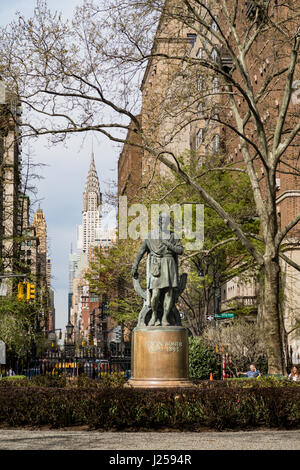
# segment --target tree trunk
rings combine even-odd
[[[268,339],[267,344],[268,370],[268,374],[285,374],[286,370],[284,357],[283,344],[283,327],[280,309],[280,281],[280,269],[278,260],[274,259],[265,259],[264,274],[264,297],[263,301],[264,319],[264,327],[266,335]]]

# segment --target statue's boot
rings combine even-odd
[[[155,326],[161,326],[161,324],[160,320],[157,320],[154,325]]]
[[[168,321],[166,317],[163,316],[161,324],[163,326],[169,326],[171,325]]]
[[[148,326],[155,326],[155,324],[157,320],[157,316],[153,314],[152,315],[152,316],[148,324]]]

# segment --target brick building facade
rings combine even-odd
[[[162,175],[171,173],[162,163],[157,162],[157,153],[165,152],[166,158],[172,161],[172,151],[176,157],[184,156],[194,162],[195,176],[200,175],[202,165],[214,168],[216,162],[228,167],[244,168],[246,151],[254,163],[254,170],[263,199],[267,197],[266,184],[267,172],[256,155],[261,144],[261,127],[268,139],[276,139],[281,102],[284,92],[286,72],[291,60],[289,43],[271,27],[264,27],[266,2],[241,2],[234,11],[234,2],[227,2],[228,12],[220,3],[207,1],[200,5],[190,2],[195,10],[188,10],[182,2],[166,1],[152,46],[152,56],[149,60],[141,86],[142,102],[140,119],[143,132],[143,143],[152,148],[153,152],[143,152],[142,157],[142,181],[149,181],[154,171]],[[276,211],[279,230],[285,228],[300,212],[299,186],[300,171],[298,163],[299,149],[299,134],[281,157],[276,173],[272,176],[276,181]],[[299,319],[299,294],[300,276],[299,271],[282,261],[284,291],[283,312],[285,327],[289,334]],[[256,284],[254,279],[242,285],[238,276],[222,286],[222,308],[227,311],[231,302],[237,299],[244,305],[256,303]],[[270,2],[268,14],[274,23],[281,24],[288,34],[288,28],[297,30],[297,2],[291,0],[283,6],[277,2]],[[291,250],[287,252],[291,260],[300,262],[299,240],[300,226],[299,221],[285,238],[285,242],[292,243]],[[299,121],[299,104],[290,101],[286,114],[285,129],[286,135]],[[294,361],[300,362],[300,340],[299,329],[294,329],[288,339]],[[257,99],[258,119],[247,117],[247,109],[252,106],[249,96],[242,93],[239,82],[246,88],[250,87]],[[241,34],[250,42],[246,55],[242,59],[236,37]],[[236,60],[244,60],[249,73],[248,77],[242,76],[236,64]],[[230,74],[237,86],[231,92],[226,77]],[[250,32],[258,28],[259,34],[250,38]],[[299,65],[294,76],[295,81],[300,78]],[[124,159],[128,154],[123,149],[122,164],[125,169]],[[119,168],[119,181],[123,181],[122,168]],[[230,15],[235,18],[231,28],[229,19]],[[248,147],[245,151],[245,141]],[[222,46],[218,38],[222,39]]]

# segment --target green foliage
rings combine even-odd
[[[203,341],[200,337],[195,337],[193,338],[189,338],[189,369],[190,377],[204,380],[210,378],[210,373],[212,372],[214,378],[219,378],[220,372],[220,363],[219,365],[216,355],[212,351]]]
[[[29,383],[30,386],[39,387],[53,387],[58,388],[65,387],[67,383],[66,377],[64,374],[58,375],[47,374],[45,375],[39,375],[32,377]]]
[[[135,293],[132,282],[131,273],[132,266],[139,242],[129,239],[127,240],[119,240],[110,250],[108,254],[104,254],[101,250],[96,248],[95,253],[95,261],[91,263],[89,271],[86,276],[90,284],[91,292],[104,295],[109,301],[109,308],[106,313],[111,316],[114,321],[119,324],[123,324],[127,329],[132,330],[137,322],[138,314],[142,307],[142,301]]]
[[[0,299],[0,338],[6,345],[7,351],[12,351],[18,356],[22,356],[25,352],[29,350],[35,338],[36,334],[35,326],[39,308],[37,304],[26,302],[19,302],[13,293],[13,295],[9,297],[4,297]]]
[[[13,376],[6,376],[1,378],[2,381],[7,382],[13,382],[18,381],[27,380],[27,377],[22,375],[17,375]]]
[[[287,429],[298,428],[300,424],[300,386],[279,386],[275,383],[266,387],[259,386],[259,380],[204,381],[197,387],[182,389],[158,389],[154,390],[112,387],[106,385],[98,387],[72,387],[68,388],[36,387],[33,394],[30,386],[14,386],[8,383],[0,385],[0,426],[47,426],[54,428],[88,425],[91,429],[112,430],[150,430],[169,429],[198,431],[205,426],[215,430],[283,427]],[[245,387],[244,383],[251,384],[251,387]]]
[[[95,388],[108,387],[122,387],[127,380],[122,373],[117,372],[113,372],[107,375],[103,374],[101,378],[96,380],[89,377],[85,374],[81,374],[77,379],[71,386],[78,387],[84,387],[86,388],[91,387]]]
[[[121,387],[125,384],[127,380],[124,376],[124,374],[116,372],[114,372],[105,376],[101,379],[100,384],[102,386],[117,387]]]

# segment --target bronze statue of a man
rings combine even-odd
[[[180,240],[175,238],[174,233],[168,230],[169,218],[168,214],[160,214],[158,230],[149,233],[143,242],[138,252],[132,268],[132,275],[134,279],[138,279],[138,266],[145,253],[148,253],[147,264],[147,304],[152,311],[152,316],[147,326],[166,326],[170,325],[168,317],[176,301],[176,289],[179,283],[178,278],[178,255],[183,254],[183,248]],[[162,309],[162,315],[159,314]]]

